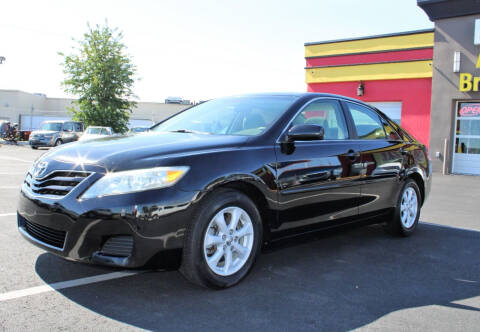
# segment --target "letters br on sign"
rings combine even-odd
[[[479,91],[480,77],[476,77],[469,73],[461,73],[459,77],[459,92]],[[480,54],[479,54],[476,65],[476,68],[480,68]]]

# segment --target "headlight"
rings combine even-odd
[[[108,173],[93,184],[80,198],[85,199],[110,195],[115,195],[161,188],[172,186],[180,180],[188,171],[190,167],[184,166],[180,166],[178,167],[161,167],[146,169]]]

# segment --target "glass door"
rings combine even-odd
[[[453,173],[480,175],[480,102],[459,102],[458,105],[456,115],[456,128],[454,144]]]

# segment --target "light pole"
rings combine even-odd
[[[6,59],[4,56],[0,56],[0,64],[2,64]]]

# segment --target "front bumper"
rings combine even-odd
[[[160,251],[183,248],[184,231],[193,214],[195,193],[179,191],[172,188],[165,189],[147,192],[114,196],[88,200],[82,202],[71,196],[64,199],[54,201],[40,197],[32,197],[22,191],[17,210],[19,231],[24,238],[33,244],[47,251],[70,260],[131,268],[143,266]],[[104,254],[105,245],[113,238],[130,238],[132,243],[131,251],[122,255]]]
[[[42,138],[38,139],[34,138],[30,138],[29,143],[29,145],[37,147],[53,147],[54,145],[54,141],[50,138]]]

